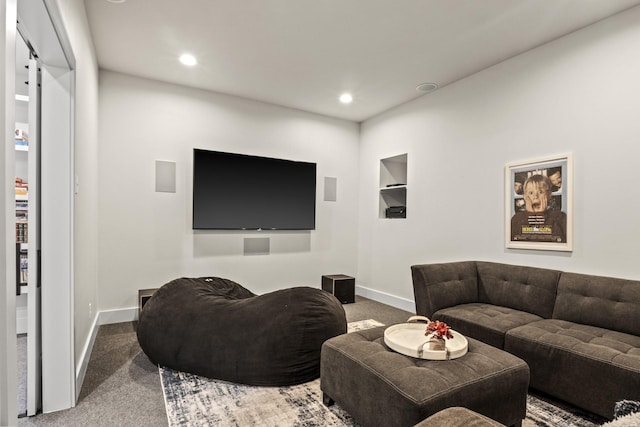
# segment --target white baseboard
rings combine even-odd
[[[82,387],[95,341],[99,327],[98,321],[99,313],[96,315],[92,324],[89,336],[86,342],[81,355],[76,372],[76,386],[75,390],[76,392],[75,400],[78,400]]]
[[[120,309],[114,310],[100,311],[99,316],[99,325],[102,325],[135,321],[138,319],[138,307],[134,307],[130,308]]]
[[[355,293],[363,297],[395,307],[412,313],[416,313],[415,301],[403,298],[383,292],[357,285],[355,288]]]

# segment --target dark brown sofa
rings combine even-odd
[[[526,361],[530,368],[530,386],[582,408],[608,418],[613,418],[615,402],[625,399],[640,400],[640,281],[563,272],[549,269],[475,261],[417,265],[411,266],[417,314],[443,321],[461,333],[507,351]]]

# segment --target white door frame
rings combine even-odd
[[[69,408],[75,406],[75,374],[73,282],[73,187],[71,178],[73,174],[73,84],[73,55],[56,0],[19,0],[17,12],[20,32],[29,42],[38,55],[41,71],[41,116],[40,137],[41,183],[40,187],[41,217],[40,227],[41,257],[40,280],[41,284],[42,380],[42,411],[46,413]]]
[[[40,241],[40,118],[40,93],[39,64],[37,60],[32,58],[29,62],[29,93],[28,116],[29,131],[28,176],[29,189],[28,194],[29,223],[27,305],[27,396],[26,407],[28,416],[34,416],[42,406],[41,398],[41,312],[39,267]]]
[[[0,32],[0,100],[0,129],[2,145],[0,152],[0,239],[4,244],[0,246],[0,271],[6,271],[0,282],[0,379],[0,425],[17,425],[17,379],[16,368],[17,364],[16,311],[15,279],[16,273],[14,236],[15,230],[15,192],[14,188],[15,162],[14,132],[15,128],[15,62],[16,28],[15,24],[17,17],[17,0],[5,0],[0,3],[0,17],[4,30]]]
[[[49,160],[47,171],[58,185],[52,187],[49,200],[43,200],[42,213],[48,217],[47,208],[58,212],[61,205],[54,198],[60,195],[64,214],[51,215],[47,228],[42,234],[43,267],[42,286],[43,334],[43,412],[50,412],[75,406],[75,379],[73,291],[73,184],[71,178],[73,174],[73,87],[75,83],[73,71],[50,69],[52,93],[62,96],[62,104],[43,108],[43,118],[52,111],[60,111],[66,124],[51,124],[51,128],[61,132],[57,146],[63,151],[54,157],[58,160],[63,159],[63,163],[58,165]],[[20,0],[20,10],[17,0],[0,1],[0,20],[4,29],[0,34],[0,104],[0,129],[4,143],[0,151],[0,231],[0,237],[5,244],[0,247],[0,271],[5,271],[0,287],[0,390],[0,425],[17,425],[17,359],[15,277],[16,272],[14,239],[15,227],[15,201],[14,188],[15,166],[14,140],[15,120],[15,62],[16,22],[21,9],[20,20],[34,40],[40,36],[43,42],[60,41],[66,58],[73,68],[73,55],[55,0]],[[42,31],[53,29],[53,35],[43,35]],[[44,267],[46,252],[51,256]],[[45,282],[49,288],[45,294]],[[51,301],[45,299],[53,294]]]
[[[73,187],[72,110],[71,93],[74,75],[71,70],[42,65],[41,74],[41,250],[42,379],[43,413],[52,412],[75,406],[75,378],[73,279]]]

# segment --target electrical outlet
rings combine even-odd
[[[91,301],[89,304],[89,318],[91,318],[93,314],[93,309]]]

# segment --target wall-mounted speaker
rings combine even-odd
[[[268,255],[270,252],[270,239],[266,237],[262,238],[244,238],[244,255]]]
[[[333,177],[324,177],[324,201],[337,201],[337,178]]]
[[[156,160],[155,165],[156,179],[156,183],[155,192],[163,192],[176,193],[176,162],[164,161]]]

